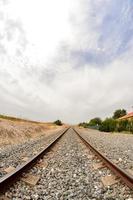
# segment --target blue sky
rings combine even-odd
[[[133,4],[132,0],[78,0],[57,0],[53,1],[39,0],[20,0],[19,2],[16,0],[0,0],[0,92],[1,96],[0,113],[3,113],[36,120],[52,121],[59,118],[66,122],[76,123],[81,121],[85,121],[93,117],[98,116],[103,118],[112,114],[115,109],[120,108],[125,108],[130,111],[133,104],[133,96],[132,92],[133,80],[132,76],[133,56],[133,14],[132,12]]]
[[[133,16],[132,10],[133,6],[133,2],[130,0],[126,1],[122,0],[102,1],[96,1],[94,0],[93,3],[90,3],[90,8],[83,14],[85,15],[84,20],[84,26],[86,30],[86,32],[81,35],[80,34],[81,41],[83,36],[84,37],[85,37],[87,45],[84,49],[84,45],[81,49],[75,48],[72,53],[73,57],[79,58],[78,59],[78,63],[83,62],[83,66],[86,63],[97,65],[100,67],[100,65],[106,65],[111,62],[118,58],[125,53],[130,50],[130,43],[132,42],[133,36],[132,38],[133,32],[133,22],[132,24]],[[88,41],[89,33],[94,34],[94,37],[92,40],[90,45]],[[89,0],[88,3],[89,5]]]

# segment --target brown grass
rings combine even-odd
[[[63,127],[59,127],[52,123],[45,123],[37,122],[26,120],[16,118],[12,117],[7,117],[3,116],[5,117],[0,118],[0,146],[3,146],[16,143],[21,143],[27,140],[38,137],[42,135],[50,134],[62,128]]]

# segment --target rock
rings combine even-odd
[[[119,158],[119,162],[122,162],[122,158]]]

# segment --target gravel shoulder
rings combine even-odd
[[[103,153],[110,159],[117,164],[122,168],[125,169],[131,173],[133,170],[133,135],[131,134],[110,133],[101,132],[96,130],[80,128],[77,128],[82,135],[88,140],[88,142],[98,149],[102,153]]]

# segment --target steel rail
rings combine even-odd
[[[17,168],[10,173],[7,174],[1,178],[0,179],[0,194],[1,194],[11,186],[15,181],[19,179],[23,172],[24,172],[29,169],[36,164],[39,159],[43,157],[45,153],[49,151],[51,147],[53,147],[56,142],[67,132],[69,128],[65,128],[64,130],[59,132],[61,134],[58,134],[56,138],[55,137],[54,141],[50,142],[45,148],[36,155],[34,156],[23,164],[18,166]]]
[[[130,188],[133,189],[133,176],[131,175],[130,175],[118,166],[115,164],[109,159],[105,156],[98,150],[91,145],[83,136],[83,133],[81,136],[81,131],[80,133],[77,129],[73,128],[73,129],[84,143],[85,143],[85,145],[89,147],[94,154],[98,156],[109,169],[118,177]]]

